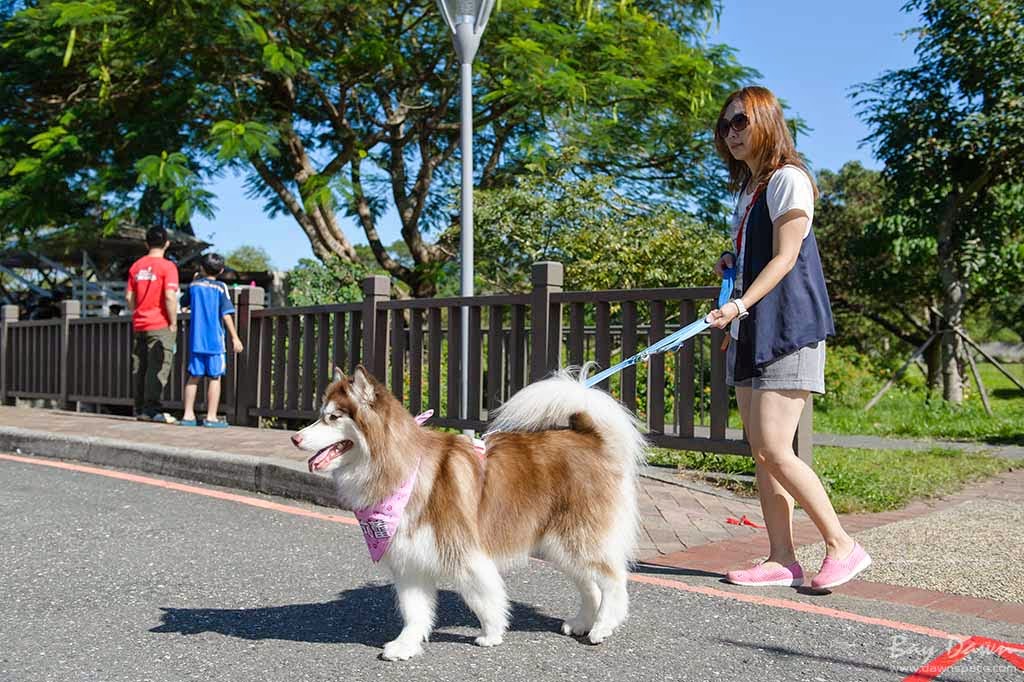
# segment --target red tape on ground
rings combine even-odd
[[[933,680],[964,659],[973,652],[981,648],[987,649],[1020,670],[1024,672],[1024,660],[1018,652],[1024,652],[1024,645],[1005,642],[978,636],[973,636],[947,650],[937,657],[922,666],[913,674],[905,678],[903,682],[926,682]]]

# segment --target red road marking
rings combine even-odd
[[[923,665],[913,674],[905,678],[903,682],[927,682],[934,679],[961,661],[974,651],[980,648],[986,648],[1018,669],[1024,672],[1024,658],[1015,652],[1024,651],[1024,645],[1013,644],[982,637],[974,636],[947,650],[931,661]]]
[[[746,603],[783,609],[883,627],[962,643],[920,669],[925,670],[938,664],[953,665],[979,646],[990,649],[1019,669],[1024,670],[1024,658],[1011,652],[1024,651],[1024,644],[1013,644],[980,637],[970,637],[914,624],[867,616],[826,607],[789,600],[728,591],[710,587],[695,586],[681,581],[632,573],[630,581]],[[351,517],[311,511],[296,507],[245,496],[111,470],[60,461],[0,454],[0,459],[87,473],[244,504],[251,506],[315,519],[357,526],[359,521]],[[940,670],[929,677],[908,677],[905,682],[925,682],[940,674]]]
[[[968,640],[967,636],[918,625],[862,615],[807,603],[730,591],[709,587],[696,586],[680,581],[645,575],[635,574],[630,576],[631,581],[672,588],[678,590],[753,604],[807,613],[871,625],[876,625],[942,639],[961,641]]]

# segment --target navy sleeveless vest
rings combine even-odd
[[[797,262],[772,291],[750,308],[748,317],[741,321],[737,348],[734,374],[735,380],[745,380],[761,375],[761,368],[786,355],[835,335],[834,322],[813,228],[802,242]],[[773,256],[773,227],[768,208],[766,194],[762,192],[750,212],[744,236],[743,287],[755,280]]]

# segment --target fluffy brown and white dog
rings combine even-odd
[[[481,646],[500,645],[508,624],[508,601],[499,568],[536,556],[548,560],[566,574],[581,591],[580,611],[561,625],[564,634],[586,635],[591,643],[601,643],[628,617],[627,573],[638,529],[636,474],[647,448],[635,417],[607,393],[590,388],[563,372],[518,391],[497,413],[486,439],[486,460],[479,459],[468,437],[422,428],[382,384],[360,366],[350,379],[337,371],[323,398],[320,419],[291,437],[298,447],[314,453],[309,466],[333,475],[342,505],[355,509],[369,507],[387,498],[419,469],[402,521],[382,560],[392,571],[404,627],[398,637],[384,646],[383,658],[403,661],[421,653],[433,627],[438,580],[451,581],[480,622],[483,634],[474,640]]]

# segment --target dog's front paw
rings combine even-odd
[[[382,656],[385,660],[391,661],[408,660],[423,653],[422,645],[416,641],[407,641],[400,638],[385,644]]]
[[[591,644],[600,644],[612,634],[614,630],[614,627],[605,626],[598,624],[591,629],[588,635],[588,639]]]
[[[476,645],[483,647],[491,647],[499,645],[503,642],[503,636],[499,634],[500,635],[482,635],[477,637],[474,641]]]
[[[581,621],[577,619],[572,619],[563,622],[561,626],[561,630],[564,635],[571,636],[579,636],[585,634],[589,631],[589,627]]]

